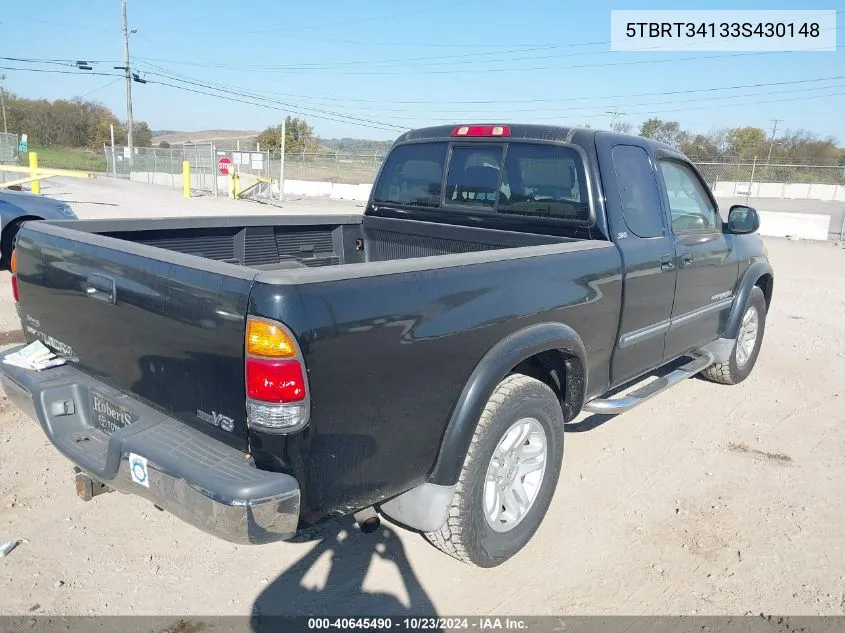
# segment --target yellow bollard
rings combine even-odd
[[[235,172],[234,179],[234,198],[239,200],[240,196],[240,187],[239,174]]]
[[[190,162],[188,161],[183,161],[182,166],[183,190],[183,198],[190,198],[191,196]]]
[[[30,174],[33,178],[37,175],[36,172],[38,165],[38,158],[36,152],[29,152],[29,160]],[[40,181],[34,180],[31,184],[31,192],[36,195],[40,195]]]

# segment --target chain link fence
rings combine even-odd
[[[748,162],[737,163],[715,162],[696,162],[697,167],[711,186],[720,181],[740,181],[762,183],[805,183],[812,184],[845,185],[845,166],[800,165],[796,164],[772,164]]]
[[[182,163],[187,160],[191,167],[191,186],[193,191],[214,195],[228,195],[228,178],[219,173],[219,160],[225,157],[230,161],[228,169],[237,171],[241,177],[241,187],[245,188],[254,183],[257,178],[276,181],[272,183],[259,183],[251,194],[256,197],[278,197],[278,182],[283,173],[280,151],[258,151],[254,149],[225,149],[213,143],[198,143],[166,148],[134,148],[130,157],[129,148],[122,146],[104,146],[108,175],[146,183],[182,188]],[[384,158],[384,153],[360,154],[336,152],[306,153],[285,153],[284,162],[284,179],[328,182],[342,184],[367,184],[372,182]]]
[[[103,146],[107,164],[107,174],[114,177],[129,179],[133,181],[182,188],[183,161],[187,161],[191,167],[191,188],[197,192],[216,195],[219,191],[216,175],[217,170],[214,146],[210,143],[202,143],[170,148],[155,148],[135,147],[130,155],[129,147],[121,146]]]
[[[105,146],[109,175],[143,182],[174,187],[182,187],[182,161],[188,161],[191,167],[191,187],[196,193],[223,196],[228,195],[229,178],[219,173],[219,160],[224,157],[229,160],[229,168],[241,174],[241,188],[245,189],[260,179],[274,182],[262,182],[252,189],[250,195],[259,198],[279,198],[278,180],[319,182],[337,185],[362,185],[372,183],[385,157],[385,152],[357,153],[337,151],[285,153],[283,166],[279,151],[257,151],[242,144],[240,150],[208,142],[165,148],[135,148],[130,160],[129,148]],[[717,197],[734,197],[738,196],[845,200],[845,166],[761,163],[756,161],[715,159],[694,161]],[[17,151],[16,141],[8,144],[9,151]]]
[[[0,132],[0,163],[16,163],[18,158],[19,137],[15,134]]]
[[[845,166],[794,164],[784,164],[749,162],[715,162],[697,161],[696,165],[717,197],[735,197],[739,196],[790,199],[802,198],[826,200],[845,200]]]
[[[359,184],[372,183],[384,159],[384,153],[363,154],[359,153],[345,153],[338,151],[334,152],[306,153],[287,153],[285,157],[285,178],[309,181],[325,181],[343,184]]]
[[[16,164],[18,160],[18,149],[19,137],[15,134],[0,132],[0,164]],[[0,184],[19,177],[19,175],[0,171]]]

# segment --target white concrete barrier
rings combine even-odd
[[[368,184],[348,185],[336,184],[329,198],[336,199],[345,200],[368,201],[371,192],[372,185]]]
[[[837,185],[824,185],[765,183],[718,182],[714,191],[717,198],[736,198],[741,190],[743,198],[748,190],[755,198],[806,198],[809,194],[814,199],[845,201],[845,187]],[[831,219],[829,215],[765,211],[759,211],[761,221],[760,234],[765,236],[782,237],[792,236],[809,240],[828,240]],[[288,195],[314,197],[324,197],[335,200],[349,200],[366,202],[369,198],[373,184],[346,184],[323,181],[309,181],[286,179],[284,183],[284,193]],[[182,175],[145,172],[131,172],[131,180],[181,188]],[[196,188],[207,187],[210,181],[208,175],[192,174],[192,186]],[[218,176],[218,193],[225,196],[228,191],[228,177]],[[278,196],[278,186],[274,184],[270,189],[272,197]]]
[[[325,196],[332,199],[364,201],[368,200],[372,186],[371,184],[362,184],[354,185],[338,183],[295,180],[284,179],[284,193],[288,195],[318,196]]]
[[[845,201],[845,186],[840,185],[805,183],[753,183],[737,181],[718,181],[710,184],[715,196],[728,198],[739,197],[794,199],[800,199],[830,201]]]
[[[767,212],[759,211],[760,221],[759,233],[764,236],[783,237],[794,236],[801,239],[814,240],[828,240],[830,225],[830,216],[818,214],[804,214],[781,212]]]

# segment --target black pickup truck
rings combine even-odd
[[[460,560],[493,567],[525,547],[545,515],[560,475],[565,425],[582,412],[620,414],[692,374],[730,385],[744,380],[757,360],[773,289],[773,275],[752,208],[736,206],[723,219],[709,188],[689,159],[669,147],[643,138],[601,131],[530,125],[464,125],[411,130],[398,138],[384,162],[363,215],[27,222],[16,237],[13,284],[27,341],[40,340],[69,362],[38,373],[0,363],[7,396],[40,423],[50,440],[76,467],[77,492],[85,499],[111,489],[138,495],[203,530],[239,544],[284,540],[334,517],[354,514],[363,528],[385,515]]]

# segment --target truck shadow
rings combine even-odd
[[[350,517],[339,521],[333,521],[298,537],[297,541],[313,541],[316,545],[271,583],[256,599],[252,609],[251,628],[257,633],[283,630],[285,618],[289,616],[336,617],[390,617],[395,618],[415,615],[436,616],[433,604],[414,573],[407,558],[401,541],[392,529],[383,525],[371,534],[364,534],[359,531]],[[364,583],[375,557],[392,565],[398,573],[408,598],[408,606],[393,593],[364,590]],[[325,573],[325,580],[322,587],[312,586],[318,583]],[[315,578],[306,584],[306,575]],[[328,558],[328,571],[324,572]]]
[[[602,414],[593,414],[577,422],[572,422],[565,424],[564,429],[565,433],[571,433],[588,432],[618,417],[618,415]]]
[[[647,373],[643,376],[626,382],[612,389],[602,396],[602,398],[612,398],[633,387],[640,385],[644,380],[662,378],[666,376],[689,360],[688,356],[683,356],[666,365]],[[589,432],[625,414],[623,413],[595,413],[578,421],[565,424],[565,432],[570,433]],[[700,379],[700,375],[695,375],[694,379]]]

